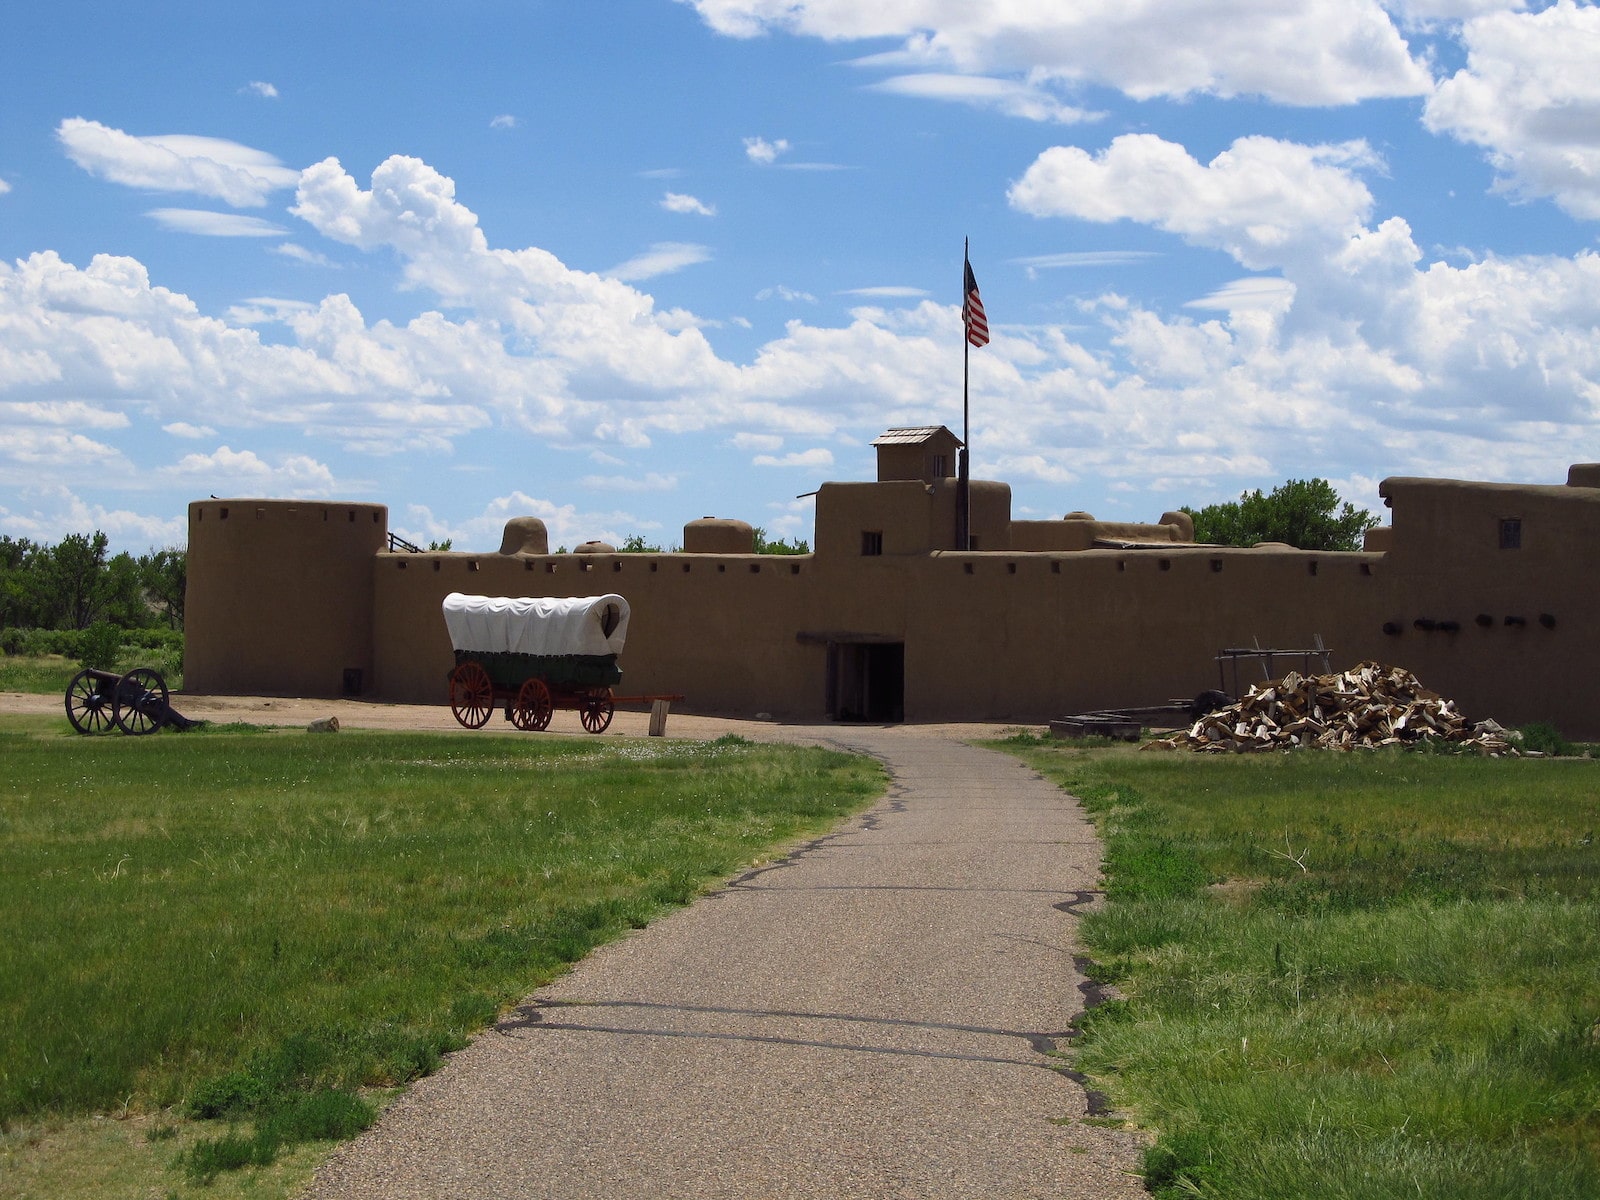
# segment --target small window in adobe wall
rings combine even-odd
[[[863,556],[881,556],[883,552],[883,536],[882,531],[863,531],[861,537],[861,552]]]
[[[1507,518],[1501,520],[1499,524],[1499,549],[1510,550],[1520,549],[1522,541],[1522,523],[1520,518]]]

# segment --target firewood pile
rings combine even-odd
[[[1368,661],[1342,673],[1308,676],[1293,671],[1277,682],[1254,686],[1242,700],[1201,717],[1185,732],[1147,743],[1145,748],[1188,749],[1211,752],[1242,752],[1310,748],[1345,750],[1414,744],[1427,737],[1474,745],[1489,756],[1520,753],[1506,731],[1490,720],[1473,726],[1459,713],[1454,703],[1423,687],[1411,671]]]

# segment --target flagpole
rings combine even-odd
[[[964,319],[962,323],[963,363],[963,425],[962,444],[959,454],[959,470],[957,504],[957,548],[964,552],[970,550],[970,488],[969,465],[970,428],[969,411],[969,378],[970,338],[965,317],[968,301],[965,282],[970,268],[970,240],[964,237],[964,257],[962,309]]]

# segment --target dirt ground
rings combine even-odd
[[[455,720],[448,705],[385,704],[359,700],[175,694],[171,698],[172,707],[189,719],[305,728],[317,720],[336,716],[341,728],[457,732],[516,732],[498,711],[481,731],[466,730]],[[830,722],[800,724],[671,713],[667,721],[666,737],[707,740],[730,733],[761,741],[818,741],[840,726]],[[1022,728],[1044,733],[1044,726],[991,723],[950,723],[942,724],[906,724],[888,727],[905,737],[975,739],[999,736]],[[62,695],[0,692],[0,714],[65,714]],[[605,736],[647,737],[649,709],[618,709]],[[548,732],[586,737],[575,711],[556,711]]]

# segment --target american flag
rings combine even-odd
[[[969,344],[980,348],[990,342],[986,315],[973,272],[969,261],[964,264],[964,289],[963,318]]]

